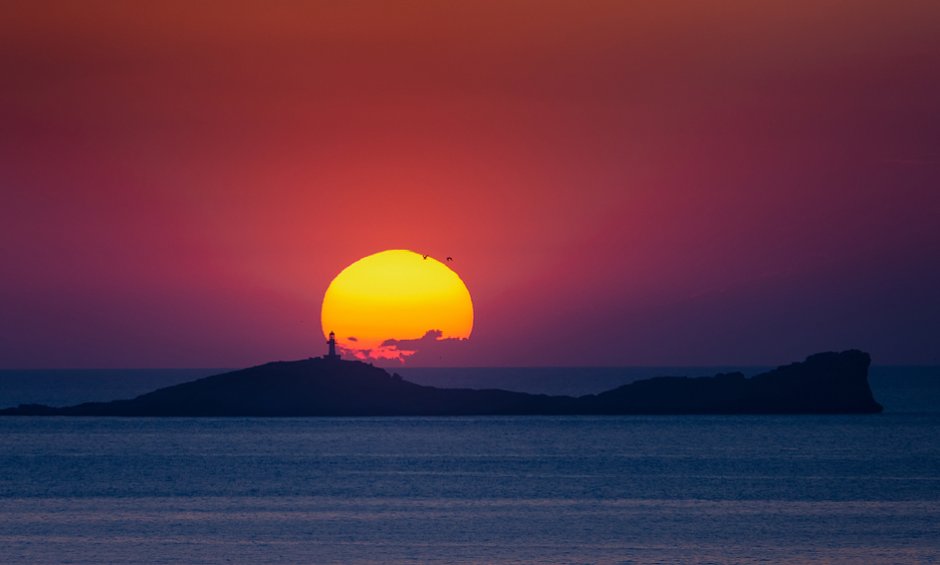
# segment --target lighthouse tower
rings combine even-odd
[[[324,358],[328,360],[339,360],[340,356],[336,352],[336,347],[335,332],[331,331],[329,334],[329,340],[326,342],[329,347],[328,354]]]

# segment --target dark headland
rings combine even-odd
[[[600,394],[577,397],[537,395],[499,390],[446,389],[414,384],[369,364],[326,358],[270,363],[156,390],[133,399],[79,404],[67,407],[26,405],[0,410],[0,415],[164,417],[244,417],[478,415],[596,415],[641,414],[840,414],[881,412],[883,407],[874,400],[868,381],[869,354],[855,350],[814,354],[802,362],[790,364],[749,378],[740,373],[719,374],[711,377],[660,377],[634,382]]]

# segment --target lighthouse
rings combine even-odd
[[[335,332],[331,331],[329,334],[329,340],[326,342],[329,347],[328,353],[325,357],[325,359],[330,360],[339,360],[340,356],[336,352],[336,347]]]

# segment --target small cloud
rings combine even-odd
[[[405,340],[389,339],[385,340],[381,345],[383,347],[396,347],[404,349],[413,349],[423,344],[426,345],[429,343],[441,340],[443,336],[443,332],[437,329],[433,329],[427,331],[423,337],[418,339]]]
[[[465,346],[470,340],[459,338],[445,338],[443,332],[438,329],[430,329],[419,339],[398,339],[392,338],[384,340],[378,347],[367,349],[359,349],[352,345],[359,340],[353,337],[348,338],[348,344],[339,348],[342,356],[363,361],[396,361],[403,363],[417,355],[423,359],[442,359],[456,352],[456,348]]]
[[[358,339],[356,337],[352,336],[348,337],[347,339],[350,341],[354,342],[358,342]]]
[[[372,349],[355,349],[349,348],[339,345],[338,348],[340,357],[350,359],[350,358],[362,361],[367,361],[371,359]]]

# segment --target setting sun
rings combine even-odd
[[[431,257],[407,250],[388,250],[365,257],[348,266],[333,279],[324,296],[321,318],[323,333],[335,332],[338,346],[347,354],[362,359],[403,359],[414,352],[399,346],[395,342],[417,340],[434,331],[439,331],[438,339],[469,339],[473,324],[473,306],[468,289],[458,275],[445,264]]]

